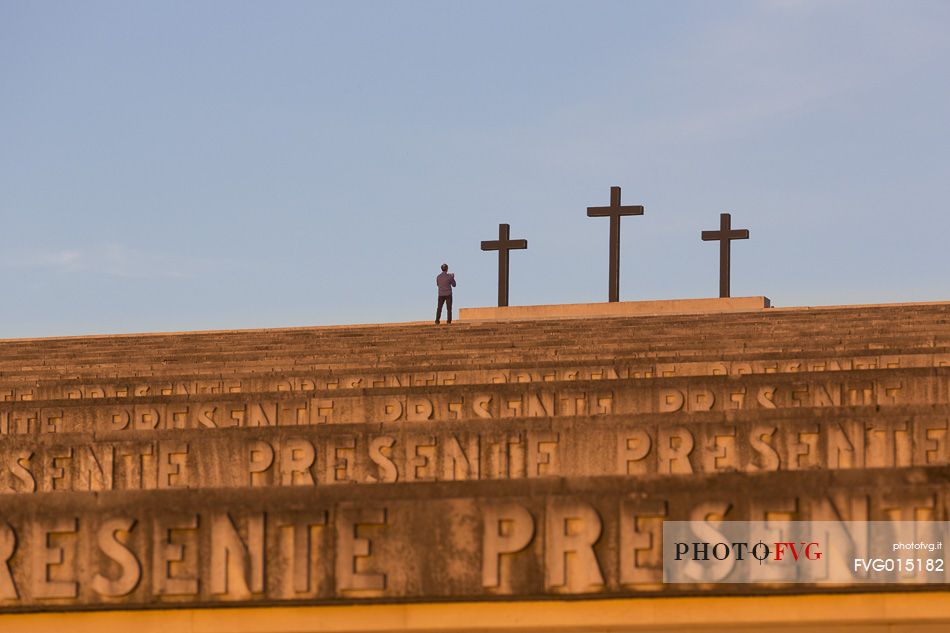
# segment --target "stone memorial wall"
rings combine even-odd
[[[704,587],[662,584],[661,537],[663,520],[950,520],[950,304],[811,310],[766,310],[729,314],[418,326],[389,326],[0,341],[0,611],[238,604],[304,604],[397,601],[479,600],[793,591],[785,586]]]

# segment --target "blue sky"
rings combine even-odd
[[[624,204],[644,204],[647,213],[622,222],[621,300],[708,297],[718,293],[718,249],[698,238],[727,210],[752,239],[733,244],[733,296],[766,294],[777,306],[950,300],[950,37],[950,2],[676,2],[0,2],[0,216],[3,220],[1,337],[428,320],[434,311],[437,267],[445,260],[457,274],[456,306],[494,305],[497,257],[478,248],[505,221],[530,247],[511,258],[511,305],[600,301],[607,298],[607,220],[586,218],[586,207],[608,204],[610,185],[622,186]]]

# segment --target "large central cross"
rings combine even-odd
[[[720,231],[702,231],[701,235],[702,241],[720,241],[720,298],[730,297],[731,240],[742,239],[748,239],[750,234],[747,229],[737,230],[731,229],[731,215],[727,213],[720,213]]]
[[[609,302],[619,302],[620,245],[620,220],[621,216],[644,215],[644,207],[639,205],[635,206],[621,206],[621,187],[613,186],[610,190],[610,207],[587,207],[587,217],[610,217],[609,254]]]
[[[499,259],[498,266],[498,307],[508,306],[509,262],[509,250],[527,249],[528,245],[527,240],[523,239],[510,240],[510,226],[506,224],[499,224],[499,236],[498,240],[481,241],[481,250],[486,251],[497,250]]]

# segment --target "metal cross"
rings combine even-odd
[[[498,307],[508,306],[509,264],[509,250],[527,249],[528,245],[527,240],[523,239],[510,240],[510,226],[506,224],[499,224],[499,236],[498,240],[481,241],[481,250],[486,251],[497,250],[499,259],[498,268]]]
[[[621,187],[613,186],[610,190],[610,207],[587,207],[587,217],[610,217],[609,256],[609,302],[619,302],[620,243],[620,216],[644,215],[644,207],[639,205],[635,206],[621,206]]]
[[[703,241],[720,241],[720,298],[730,297],[731,240],[744,239],[749,239],[749,230],[731,230],[731,215],[727,213],[720,213],[720,231],[702,231],[701,237]]]

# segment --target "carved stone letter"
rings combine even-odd
[[[5,522],[0,521],[0,600],[7,599],[18,599],[18,592],[12,575],[9,566],[9,562],[16,550],[17,544],[17,539],[16,534],[12,527]]]
[[[183,577],[179,574],[173,575],[170,565],[175,563],[182,567],[186,562],[186,549],[184,544],[170,542],[170,538],[172,531],[196,531],[198,527],[198,515],[170,524],[156,523],[153,544],[153,585],[155,593],[159,595],[194,595],[198,593],[198,577]]]
[[[261,440],[254,440],[249,443],[247,452],[248,466],[248,485],[252,486],[257,486],[266,485],[266,480],[264,475],[273,464],[274,460],[274,449],[268,442]]]
[[[386,524],[386,508],[373,509],[342,506],[338,508],[336,520],[336,562],[335,566],[337,591],[382,591],[386,585],[386,575],[381,573],[372,573],[360,570],[360,562],[371,556],[372,544],[370,539],[356,536],[358,527],[371,525],[382,526]]]
[[[141,578],[141,566],[135,555],[118,537],[118,532],[130,533],[135,524],[135,520],[127,518],[115,518],[103,522],[98,531],[97,536],[98,545],[102,552],[117,563],[121,569],[121,575],[115,580],[108,579],[100,573],[96,574],[92,581],[92,589],[105,597],[121,597],[129,594],[135,589]]]
[[[693,470],[689,457],[694,448],[695,442],[690,430],[684,427],[661,427],[658,431],[658,444],[657,448],[658,460],[658,473],[663,474],[691,474]]]
[[[646,500],[641,501],[623,500],[620,505],[620,581],[623,586],[650,585],[654,588],[662,588],[662,549],[661,545],[663,520],[667,515],[666,501]]]
[[[211,592],[218,595],[231,594],[242,596],[264,592],[264,532],[265,518],[263,513],[249,515],[247,521],[247,541],[242,540],[230,515],[226,513],[213,515],[211,529]]]
[[[601,535],[602,522],[596,510],[585,502],[572,499],[551,499],[548,504],[546,514],[545,549],[545,589],[558,590],[567,593],[578,593],[596,590],[605,584],[593,547]]]
[[[649,453],[652,445],[650,435],[643,429],[635,428],[627,430],[621,430],[618,434],[618,472],[622,475],[641,474],[648,472],[648,464],[643,461]]]
[[[534,520],[529,511],[518,503],[500,503],[487,506],[482,514],[484,520],[482,558],[482,587],[502,587],[502,555],[520,552],[530,543],[534,535],[535,527]]]
[[[76,598],[78,594],[78,585],[77,581],[55,580],[50,578],[50,567],[62,565],[65,561],[65,552],[62,547],[50,546],[50,537],[56,534],[64,534],[75,533],[78,528],[78,520],[74,518],[59,518],[49,523],[47,528],[39,519],[33,524],[32,545],[33,555],[32,559],[33,597],[38,598]]]

